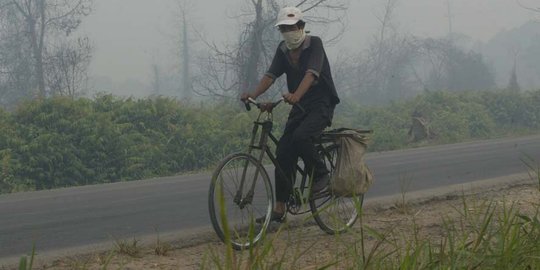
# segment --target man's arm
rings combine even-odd
[[[267,75],[264,75],[257,86],[254,92],[252,93],[242,93],[240,99],[245,102],[250,97],[254,99],[261,95],[273,84],[274,80],[273,78]]]
[[[271,85],[273,84],[274,80],[274,79],[267,75],[264,75],[260,81],[253,94],[255,98],[261,95],[268,90]]]
[[[316,78],[316,77],[312,72],[308,71],[305,75],[300,84],[294,93],[290,94],[290,93],[285,94],[284,96],[288,103],[293,104],[297,103],[305,94],[311,87]]]

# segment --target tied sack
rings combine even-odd
[[[336,142],[339,146],[337,155],[336,168],[332,178],[330,187],[332,192],[338,196],[350,197],[363,194],[369,189],[373,181],[373,175],[365,163],[363,158],[367,148],[367,143],[368,139],[365,133],[371,132],[351,129],[341,129],[338,133],[332,134],[336,137]]]

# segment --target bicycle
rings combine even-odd
[[[273,120],[272,110],[284,100],[282,99],[275,102],[259,103],[250,98],[246,104],[246,109],[250,109],[249,103],[254,104],[259,110],[259,114],[253,126],[251,139],[247,153],[243,152],[231,154],[222,160],[214,171],[210,186],[208,202],[211,221],[214,229],[221,240],[225,243],[229,242],[236,250],[248,249],[258,243],[264,236],[270,222],[270,217],[274,204],[274,197],[271,181],[263,162],[265,154],[279,171],[282,171],[268,144],[269,139],[276,146],[279,140],[272,134]],[[341,233],[352,227],[358,218],[363,201],[363,194],[355,197],[336,197],[327,189],[320,193],[310,194],[311,180],[308,174],[303,167],[297,164],[296,169],[301,181],[293,181],[293,191],[287,205],[287,213],[297,215],[311,212],[316,222],[321,229],[331,235]],[[339,145],[335,143],[334,135],[331,131],[322,133],[316,144],[317,151],[320,153],[332,175],[336,167],[336,161]],[[267,216],[262,224],[256,224],[255,219],[262,216]],[[256,150],[260,151],[258,158],[251,154]]]

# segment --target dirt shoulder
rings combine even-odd
[[[405,232],[414,225],[422,235],[435,236],[442,234],[444,219],[456,218],[463,211],[474,211],[481,202],[489,201],[498,204],[512,204],[521,212],[531,212],[540,201],[539,182],[532,180],[526,173],[499,178],[419,192],[402,194],[366,201],[362,224],[378,232],[388,232],[398,229]],[[134,250],[137,254],[133,256],[115,253],[115,247],[103,252],[87,251],[80,254],[57,258],[37,258],[34,269],[102,269],[104,265],[109,269],[188,269],[215,268],[216,263],[212,259],[221,258],[225,252],[224,246],[210,230],[191,231],[181,239],[171,240],[173,236],[161,238],[166,239],[158,244],[156,239],[137,246]],[[312,221],[304,222],[299,218],[280,228],[275,227],[269,238],[272,244],[267,261],[280,260],[284,257],[292,258],[286,263],[292,269],[300,266],[305,269],[323,265],[343,252],[348,252],[351,246],[358,246],[357,238],[344,235],[336,237],[325,234]],[[365,242],[368,249],[374,245],[377,240],[372,237],[366,237]],[[247,256],[247,252],[235,252],[235,257],[239,260]],[[358,222],[352,235],[356,236],[360,229],[360,222]],[[156,247],[161,248],[165,255],[156,255]],[[132,239],[127,239],[126,246],[132,243]]]

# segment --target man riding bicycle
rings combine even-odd
[[[312,194],[323,190],[329,185],[329,172],[314,146],[314,138],[318,137],[326,127],[331,125],[335,105],[340,102],[334,85],[328,60],[321,39],[316,36],[306,35],[302,11],[295,7],[285,7],[279,12],[277,26],[282,35],[284,40],[279,44],[270,67],[261,80],[253,93],[245,93],[241,94],[241,100],[245,102],[248,98],[255,98],[261,95],[272,85],[274,81],[284,73],[287,75],[287,86],[290,92],[283,95],[286,102],[301,106],[293,106],[289,114],[283,135],[279,140],[276,151],[277,161],[283,172],[276,170],[275,175],[276,203],[271,215],[271,221],[283,222],[286,214],[286,204],[292,192],[293,180],[295,175],[298,157],[302,158],[307,171],[313,179],[311,190]],[[264,222],[265,217],[256,219],[259,223]]]

